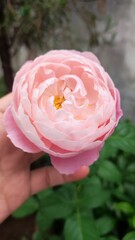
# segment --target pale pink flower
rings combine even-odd
[[[108,74],[104,70],[96,56],[90,52],[81,52],[70,50],[53,50],[44,55],[37,57],[34,61],[30,61],[23,65],[16,75],[13,87],[13,99],[5,114],[5,127],[9,137],[14,145],[26,152],[33,153],[44,151],[50,155],[53,166],[61,173],[69,174],[74,172],[84,165],[91,165],[99,156],[99,152],[103,146],[105,141],[113,132],[119,120],[122,115],[122,111],[120,105],[120,98],[119,93]]]

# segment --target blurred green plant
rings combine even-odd
[[[67,2],[67,0],[47,0],[43,1],[39,0],[31,1],[33,0],[16,0],[14,1],[7,1],[5,8],[5,17],[4,24],[6,29],[10,34],[9,36],[11,45],[15,45],[17,42],[20,44],[22,43],[31,48],[31,44],[36,45],[41,47],[46,42],[46,38],[50,32],[51,34],[55,28],[63,22],[63,18],[65,17],[65,9]],[[12,31],[9,30],[12,29]]]
[[[43,0],[45,1],[37,0],[34,1],[30,0],[0,0],[0,56],[4,79],[8,90],[11,91],[12,87],[14,72],[18,69],[13,69],[13,59],[17,62],[16,58],[22,46],[27,50],[29,60],[30,59],[36,56],[39,51],[45,52],[53,48],[61,49],[62,48],[83,50],[90,49],[101,44],[112,44],[115,37],[115,32],[111,31],[114,26],[112,18],[105,13],[106,0],[97,0],[81,1],[75,0],[71,1],[65,0]],[[89,38],[85,46],[79,45],[83,39],[80,33],[78,37],[79,31],[75,32],[72,27],[73,22],[77,15],[86,26],[86,30]],[[92,4],[88,6],[95,6],[95,8],[88,7],[87,3]],[[78,21],[78,29],[81,27]],[[103,26],[100,27],[101,21]],[[105,14],[103,15],[103,10]]]
[[[80,182],[68,184],[43,191],[32,197],[13,214],[14,217],[19,218],[26,216],[32,213],[35,213],[35,220],[36,230],[32,238],[34,240],[70,240],[127,240],[135,240],[135,156],[135,126],[128,121],[122,121],[119,125],[113,135],[107,140],[103,149],[100,154],[100,158],[91,168],[90,176]]]
[[[67,0],[47,0],[43,1],[39,0],[31,1],[33,0],[14,0],[16,1],[8,0],[1,0],[0,3],[0,59],[1,59],[4,78],[9,92],[11,91],[13,80],[13,74],[12,59],[16,54],[22,45],[26,46],[29,51],[36,47],[36,46],[40,47],[46,45],[48,41],[48,37],[52,34],[55,28],[62,25],[63,21],[66,17],[66,11],[64,11],[66,6]]]

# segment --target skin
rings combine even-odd
[[[3,115],[6,109],[10,103],[12,98],[12,94],[9,94],[0,99],[0,224],[15,210],[25,201],[32,195],[44,189],[57,185],[79,180],[87,176],[89,172],[89,167],[82,167],[79,171],[72,175],[62,175],[56,171],[53,167],[45,167],[38,169],[30,171],[30,166],[32,162],[39,158],[43,154],[32,154],[26,153],[19,149],[15,147],[7,137],[4,129],[3,120]]]

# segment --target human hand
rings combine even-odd
[[[61,184],[68,182],[75,181],[85,177],[89,171],[89,167],[82,167],[79,171],[72,175],[62,175],[56,171],[53,167],[45,167],[31,171],[30,168],[31,164],[43,154],[34,154],[26,153],[15,147],[10,141],[7,137],[4,129],[3,120],[3,115],[6,109],[10,103],[12,98],[12,94],[10,94],[0,99],[0,223],[5,219],[26,200],[32,195],[40,191],[49,187]]]

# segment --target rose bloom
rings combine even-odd
[[[117,125],[119,120],[122,115],[122,111],[120,105],[120,98],[119,93],[108,74],[104,70],[96,56],[90,52],[82,52],[70,50],[53,50],[44,55],[38,57],[33,61],[27,61],[16,74],[13,89],[13,99],[5,114],[4,120],[7,133],[13,144],[24,151],[30,153],[45,152],[49,154],[51,159],[52,164],[60,173],[70,174],[76,171],[83,165],[91,165],[99,156],[99,152],[103,146],[106,139],[113,133],[114,129]]]

